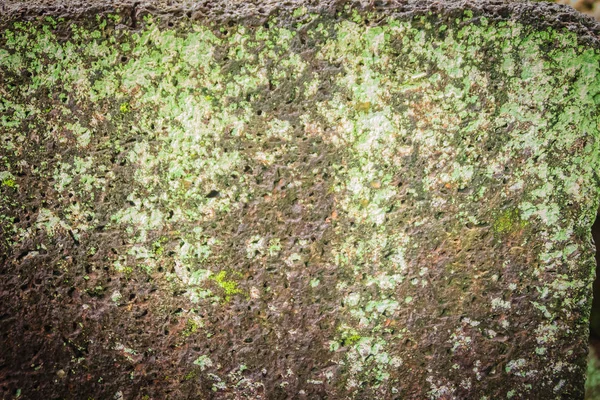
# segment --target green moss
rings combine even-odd
[[[184,337],[188,337],[197,332],[200,327],[199,323],[193,319],[188,319],[187,324],[186,322],[186,327],[182,333]]]
[[[497,215],[497,216],[493,223],[492,227],[494,232],[498,234],[508,234],[520,231],[527,226],[527,221],[522,220],[518,209],[514,208],[513,209],[509,209]]]
[[[14,188],[17,186],[15,180],[11,179],[6,179],[2,181],[2,185],[7,187]]]
[[[197,375],[198,374],[197,370],[193,370],[189,372],[184,376],[184,380],[188,381],[194,379]]]
[[[164,252],[165,250],[163,246],[164,244],[168,242],[168,238],[163,236],[156,241],[152,244],[152,249],[153,253],[157,256],[161,256]]]
[[[307,11],[306,7],[300,7],[296,9],[295,9],[293,13],[292,12],[293,17],[297,18],[302,16],[306,14],[307,12]]]
[[[210,278],[222,289],[225,295],[224,299],[225,303],[230,301],[232,295],[238,294],[242,292],[237,286],[237,282],[230,280],[226,280],[225,278],[227,274],[226,271],[221,271]]]
[[[358,342],[361,338],[361,336],[357,334],[353,334],[342,338],[341,345],[344,346],[350,346]]]

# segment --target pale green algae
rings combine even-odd
[[[189,22],[173,29],[161,28],[151,16],[139,32],[120,31],[120,38],[103,33],[108,21],[100,19],[96,31],[72,25],[69,40],[58,40],[51,29],[58,21],[16,24],[5,33],[0,52],[0,68],[7,73],[0,106],[2,133],[0,148],[4,156],[0,194],[5,201],[19,185],[18,169],[32,137],[41,144],[47,138],[75,150],[59,153],[39,174],[39,179],[51,179],[55,196],[65,199],[72,194],[81,201],[67,205],[60,214],[41,208],[35,226],[52,236],[64,231],[80,238],[100,224],[93,201],[112,192],[122,172],[106,162],[103,152],[123,153],[130,167],[130,190],[124,202],[111,205],[109,229],[123,229],[127,236],[125,248],[110,264],[118,272],[139,268],[151,274],[164,267],[168,283],[185,290],[193,307],[263,297],[262,289],[239,287],[244,271],[233,271],[219,255],[228,232],[208,234],[204,225],[236,211],[263,195],[244,173],[245,167],[274,166],[283,155],[300,151],[292,124],[306,137],[318,136],[340,153],[327,170],[335,203],[335,219],[354,222],[336,228],[329,263],[345,272],[334,287],[344,306],[342,321],[329,341],[332,362],[346,367],[342,390],[352,391],[367,382],[380,394],[403,393],[398,373],[412,356],[397,343],[420,340],[401,325],[412,308],[425,307],[421,289],[442,278],[432,266],[414,262],[424,238],[413,239],[402,226],[430,226],[434,209],[456,214],[447,234],[450,239],[459,224],[489,224],[498,240],[521,247],[535,242],[537,259],[520,269],[540,301],[532,301],[540,324],[531,328],[538,346],[535,352],[515,355],[500,373],[556,385],[566,371],[577,371],[580,365],[554,357],[546,362],[546,350],[573,333],[570,318],[587,308],[593,258],[580,237],[588,237],[598,198],[597,177],[599,162],[597,102],[600,97],[599,53],[579,45],[575,34],[549,29],[536,32],[516,22],[466,24],[460,28],[389,19],[379,26],[366,26],[358,13],[353,19],[309,29],[318,62],[341,66],[341,74],[324,76],[292,49],[298,31],[272,21],[269,28],[232,27],[227,34]],[[461,322],[447,333],[451,353],[472,351],[475,335],[491,338],[511,327],[510,303],[526,289],[518,283],[498,282],[498,292],[487,299],[492,320]],[[260,110],[261,92],[287,81],[295,82],[292,98],[314,99],[323,79],[333,80],[334,91],[293,121]],[[443,398],[486,385],[475,367],[461,372],[461,380],[449,379],[446,371],[424,370],[429,398]],[[257,265],[280,252],[287,238],[272,238],[262,232],[243,244],[243,256]],[[216,376],[214,390],[224,390],[230,380],[213,369],[219,362],[203,354],[192,363]],[[531,395],[531,385],[514,380],[505,397]],[[292,272],[306,261],[299,250],[280,262]],[[15,232],[13,245],[29,239],[35,232],[33,228]],[[45,110],[46,99],[28,96],[41,91],[61,101]],[[240,67],[236,71],[222,69],[223,53]],[[17,85],[14,76],[30,71],[30,83]],[[323,372],[313,382],[331,382],[334,377]],[[300,187],[309,176],[297,176],[289,185]],[[306,279],[306,289],[319,287],[319,279]],[[269,148],[259,146],[267,138],[277,139]],[[82,116],[77,104],[84,104],[91,116]],[[569,209],[576,206],[582,210],[575,219]],[[293,15],[303,17],[307,11],[299,9]],[[257,144],[253,149],[235,143]],[[527,243],[518,241],[526,232]]]

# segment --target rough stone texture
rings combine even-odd
[[[390,4],[209,2],[112,7],[103,2],[26,5],[8,2],[2,5],[0,48],[0,228],[0,392],[5,399],[209,399],[343,399],[525,399],[582,398],[594,262],[590,231],[598,204],[600,75],[596,22],[554,4],[421,2]]]

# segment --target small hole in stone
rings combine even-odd
[[[220,192],[216,190],[212,189],[206,196],[208,198],[215,198],[220,196]]]

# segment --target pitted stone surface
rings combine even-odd
[[[179,5],[136,3],[116,8],[97,2],[82,6],[67,2],[53,9],[5,3],[0,42],[0,228],[0,322],[0,387],[4,398],[79,398],[420,399],[577,398],[582,396],[594,260],[590,232],[598,202],[600,76],[595,22],[566,12],[553,20],[539,18],[560,6],[495,3],[310,4],[192,3]]]

